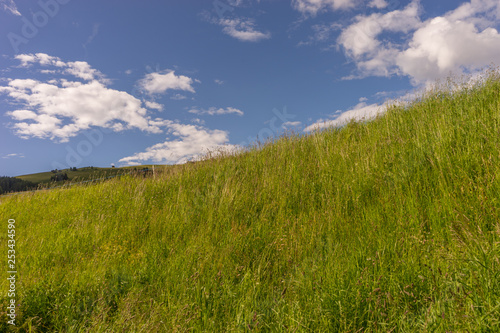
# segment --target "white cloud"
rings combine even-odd
[[[190,122],[201,125],[205,124],[205,121],[201,119],[197,118],[194,118],[190,120],[192,121]]]
[[[244,115],[243,111],[240,110],[232,107],[222,108],[218,108],[212,107],[208,109],[203,109],[193,108],[188,111],[190,113],[201,115],[207,114],[208,115],[218,115],[231,114],[233,113],[242,116]]]
[[[104,83],[109,82],[100,71],[92,68],[88,63],[82,61],[68,62],[63,62],[60,58],[41,53],[35,54],[24,54],[16,55],[15,58],[21,62],[20,66],[24,68],[30,67],[34,64],[39,64],[45,67],[50,66],[60,68],[62,74],[72,75],[87,81],[98,80]],[[58,70],[41,70],[40,73],[56,73]]]
[[[51,66],[57,68],[64,68],[64,74],[71,74],[75,77],[88,80],[88,82],[70,81],[63,79],[52,79],[45,82],[31,79],[9,79],[7,86],[0,86],[0,93],[6,93],[15,103],[16,109],[5,113],[15,121],[12,125],[17,135],[23,138],[37,137],[50,139],[64,142],[93,126],[97,126],[118,131],[135,128],[154,133],[161,133],[160,124],[151,120],[147,113],[147,109],[142,106],[142,102],[128,93],[108,88],[104,83],[95,78],[103,75],[84,62],[63,62],[58,58],[42,54],[36,55],[20,55],[16,57],[21,61],[24,67],[37,63],[43,66]]]
[[[402,10],[397,10],[384,14],[376,13],[369,16],[357,16],[355,19],[356,22],[344,30],[339,37],[338,41],[344,48],[349,56],[357,60],[362,56],[373,56],[377,54],[383,43],[377,37],[384,31],[407,33],[420,25],[418,1],[414,1]]]
[[[331,24],[318,24],[312,25],[313,35],[308,37],[307,41],[302,41],[298,43],[298,46],[309,45],[318,42],[325,42],[329,41],[333,32],[341,29],[341,25],[337,23],[333,23]]]
[[[20,67],[30,67],[33,63],[38,63],[42,65],[46,66],[67,67],[66,63],[62,62],[60,58],[48,55],[44,53],[38,53],[36,54],[20,54],[15,56],[15,59],[21,61]]]
[[[96,126],[114,129],[116,131],[134,128],[156,133],[161,132],[159,128],[150,124],[147,115],[147,110],[141,106],[141,101],[125,92],[109,89],[96,80],[85,84],[78,82],[68,82],[58,85],[46,83],[28,79],[23,80],[17,79],[9,82],[8,86],[0,88],[0,92],[5,92],[18,103],[29,109],[20,109],[6,113],[17,122],[13,126],[20,137],[27,138],[32,137],[57,139],[63,142],[92,126]]]
[[[350,110],[343,112],[336,118],[332,120],[324,119],[320,119],[315,123],[305,128],[304,131],[307,132],[324,128],[331,127],[339,127],[344,125],[348,123],[352,120],[356,121],[365,120],[370,120],[375,118],[379,114],[386,111],[386,106],[380,106],[376,104],[371,104],[369,105],[363,102],[358,104]]]
[[[397,55],[396,63],[400,70],[418,81],[432,80],[449,74],[463,68],[469,71],[473,71],[491,63],[500,63],[500,35],[496,29],[489,27],[480,32],[472,22],[454,21],[447,17],[439,17],[430,21],[423,27],[415,32],[409,48]]]
[[[165,92],[168,90],[179,90],[186,91],[194,93],[195,91],[192,85],[194,80],[186,76],[181,75],[177,76],[173,70],[165,70],[167,71],[150,73],[138,82],[139,86],[145,91],[151,94],[160,94]]]
[[[223,32],[230,36],[235,38],[241,41],[250,42],[256,42],[267,39],[271,38],[271,34],[268,32],[263,32],[255,30],[255,24],[253,20],[249,19],[244,19],[237,18],[233,19],[219,19],[218,24],[224,27]]]
[[[128,161],[126,165],[129,166],[139,166],[143,164],[139,162],[134,162],[130,161],[129,163]]]
[[[234,14],[234,7],[238,7],[244,5],[244,0],[232,0],[234,1],[227,0],[228,6],[222,2],[217,5],[214,3],[218,17],[213,16],[210,12],[202,12],[202,16],[207,22],[221,26],[223,33],[244,42],[257,42],[271,38],[271,33],[261,31],[256,26],[254,18],[242,17]]]
[[[8,154],[1,157],[5,159],[14,158],[25,158],[24,154],[22,153],[10,153],[12,154]]]
[[[372,0],[368,5],[369,7],[374,8],[381,9],[386,8],[389,4],[384,0]]]
[[[227,3],[231,6],[238,7],[242,5],[244,1],[242,0],[227,0]]]
[[[70,74],[85,80],[89,81],[94,80],[99,77],[102,77],[102,74],[98,71],[92,68],[91,67],[88,63],[80,61],[75,61],[77,62],[71,62],[67,63],[68,68],[65,71],[65,73]]]
[[[183,100],[187,98],[187,97],[181,94],[176,94],[172,96],[171,95],[170,99],[175,100]]]
[[[176,140],[169,140],[149,147],[143,152],[137,153],[131,156],[120,159],[120,162],[129,164],[138,163],[141,161],[151,161],[157,163],[164,163],[175,164],[184,163],[190,160],[198,158],[210,151],[214,151],[221,150],[227,152],[235,151],[239,147],[234,145],[228,145],[228,132],[220,130],[211,130],[195,125],[190,125],[171,123],[169,125],[171,135],[180,138]]]
[[[159,111],[162,111],[164,107],[163,105],[156,102],[146,101],[144,102],[145,106],[149,108],[150,109],[155,109]]]
[[[224,81],[217,79],[215,79],[214,82],[219,85],[221,85],[225,82]]]
[[[88,37],[86,42],[82,45],[85,50],[86,50],[87,46],[91,44],[95,37],[98,35],[99,31],[100,24],[94,22],[91,35]]]
[[[292,0],[292,7],[303,14],[315,16],[318,12],[330,9],[330,10],[334,10],[347,9],[355,7],[360,1],[354,0]]]
[[[0,92],[8,95],[17,109],[7,112],[7,116],[11,117],[13,121],[12,125],[17,135],[23,138],[47,138],[63,142],[67,141],[82,131],[94,127],[108,128],[114,131],[121,131],[129,129],[137,129],[153,133],[161,133],[165,130],[176,138],[150,147],[144,152],[123,158],[120,162],[135,165],[144,160],[152,160],[156,162],[181,163],[200,156],[210,150],[231,152],[239,147],[228,144],[228,132],[220,130],[211,130],[198,125],[185,125],[167,119],[153,118],[148,114],[147,108],[161,110],[164,106],[153,101],[141,101],[128,93],[108,88],[105,83],[97,80],[101,74],[85,62],[63,62],[59,58],[42,54],[17,56],[23,68],[37,64],[58,70],[63,69],[63,73],[85,81],[72,81],[62,78],[58,79],[52,78],[44,82],[32,79],[9,79],[7,85],[0,87]],[[145,86],[151,83],[150,91],[160,91],[166,88],[170,89],[181,88],[190,91],[191,79],[175,76],[172,71],[160,76],[145,77]],[[242,111],[232,108],[213,109],[214,113],[238,113]],[[5,158],[21,156],[9,154]],[[204,122],[193,120],[199,124]]]
[[[283,123],[282,127],[285,128],[296,128],[302,125],[303,124],[299,121],[291,122],[293,121],[288,121],[284,123]]]
[[[346,50],[347,57],[353,60],[361,77],[370,75],[379,76],[404,75],[410,77],[415,84],[424,83],[453,73],[472,72],[492,63],[500,63],[500,35],[496,28],[500,20],[500,3],[495,0],[472,0],[441,16],[432,18],[422,22],[419,16],[421,11],[419,1],[413,0],[406,8],[383,14],[373,14],[369,16],[357,16],[354,23],[343,30],[337,42]],[[385,32],[400,33],[400,41],[387,39]]]
[[[329,39],[333,31],[338,30],[341,26],[341,25],[337,23],[333,23],[328,25],[322,24],[313,25],[312,28],[314,31],[314,40],[319,41],[325,41]]]
[[[17,16],[21,16],[21,13],[19,12],[15,3],[13,0],[0,0],[0,5],[3,9],[4,10],[9,12]]]

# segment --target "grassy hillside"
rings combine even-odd
[[[367,123],[358,123],[305,136],[289,136],[241,154],[176,167],[150,178],[126,176],[103,183],[1,198],[0,213],[6,231],[8,218],[16,219],[18,287],[18,327],[7,327],[5,313],[1,313],[1,331],[64,332],[289,332],[500,332],[500,75],[490,72],[484,80],[459,92],[435,91],[407,106],[392,106],[385,115]],[[0,284],[2,309],[6,309],[8,282],[4,277]],[[4,251],[3,267],[7,267],[7,232],[0,233]]]
[[[139,166],[133,167],[110,168],[88,167],[84,167],[80,168],[75,171],[71,171],[70,169],[59,170],[59,171],[67,174],[70,181],[76,182],[81,181],[112,176],[121,174],[130,173],[134,168],[138,170],[145,168],[152,168],[152,165]],[[17,178],[28,181],[38,184],[42,184],[51,183],[51,178],[55,173],[48,171],[50,172],[44,172],[32,174],[17,176],[15,177]]]

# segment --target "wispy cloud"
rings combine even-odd
[[[200,115],[217,115],[232,114],[236,114],[240,116],[244,115],[243,111],[240,110],[236,108],[231,107],[223,108],[218,108],[212,107],[208,109],[200,109],[195,107],[191,109],[187,112]]]
[[[205,121],[199,118],[195,118],[191,119],[191,122],[196,124],[203,125],[205,124]]]
[[[8,154],[1,157],[5,159],[16,158],[25,158],[24,154],[22,153],[10,153],[12,154]]]
[[[214,1],[214,10],[216,14],[205,11],[201,13],[201,17],[208,22],[222,27],[222,32],[242,42],[257,42],[271,38],[271,33],[267,31],[263,31],[258,28],[254,18],[240,16],[234,8],[246,6],[247,7],[251,6],[251,1],[238,0]]]
[[[344,10],[354,7],[362,1],[356,0],[292,0],[292,7],[303,14],[313,16],[317,15],[319,12],[327,10]]]
[[[91,44],[95,37],[98,35],[99,31],[100,24],[96,23],[95,23],[92,28],[92,32],[90,36],[89,36],[84,44],[82,44],[83,47],[86,53],[87,53],[87,46]]]
[[[313,34],[305,41],[298,42],[298,46],[309,45],[314,44],[320,42],[326,42],[330,41],[334,32],[340,30],[342,27],[342,25],[338,23],[333,23],[329,24],[316,24],[312,26]]]
[[[177,94],[171,96],[170,99],[175,100],[183,100],[188,98],[184,95],[180,94],[177,93]]]
[[[301,126],[302,124],[303,123],[299,121],[291,122],[293,121],[288,121],[284,123],[283,123],[282,127],[286,129],[295,128],[297,128]]]
[[[0,0],[0,7],[4,10],[9,12],[17,16],[21,16],[21,13],[19,12],[15,3],[13,0]]]
[[[267,39],[271,38],[271,32],[263,32],[256,30],[254,20],[250,19],[236,18],[234,19],[220,19],[218,22],[219,25],[223,26],[223,31],[224,33],[241,41],[248,42],[256,42]]]

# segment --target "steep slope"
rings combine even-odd
[[[497,72],[490,72],[472,87],[435,91],[406,106],[393,106],[381,117],[366,123],[351,123],[340,129],[331,129],[305,136],[288,136],[240,154],[172,168],[154,178],[126,177],[94,185],[1,198],[0,215],[7,231],[7,219],[15,219],[18,281],[18,331],[30,327],[35,331],[52,332],[268,331],[355,332],[489,332],[500,331],[500,80]],[[3,267],[7,267],[7,232],[0,233],[5,254]],[[0,329],[12,331],[3,312]],[[2,309],[11,300],[2,292]],[[8,290],[8,281],[2,278],[1,291]]]

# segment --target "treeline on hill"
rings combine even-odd
[[[36,188],[38,184],[32,183],[34,182],[27,181],[13,177],[2,176],[1,178],[0,176],[0,194],[4,194],[4,193],[24,191]]]
[[[50,180],[53,181],[60,181],[69,180],[69,178],[66,172],[63,172],[59,170],[55,169],[50,171],[55,174],[51,176]],[[72,167],[71,166],[70,171],[77,171],[77,169],[76,167]]]

